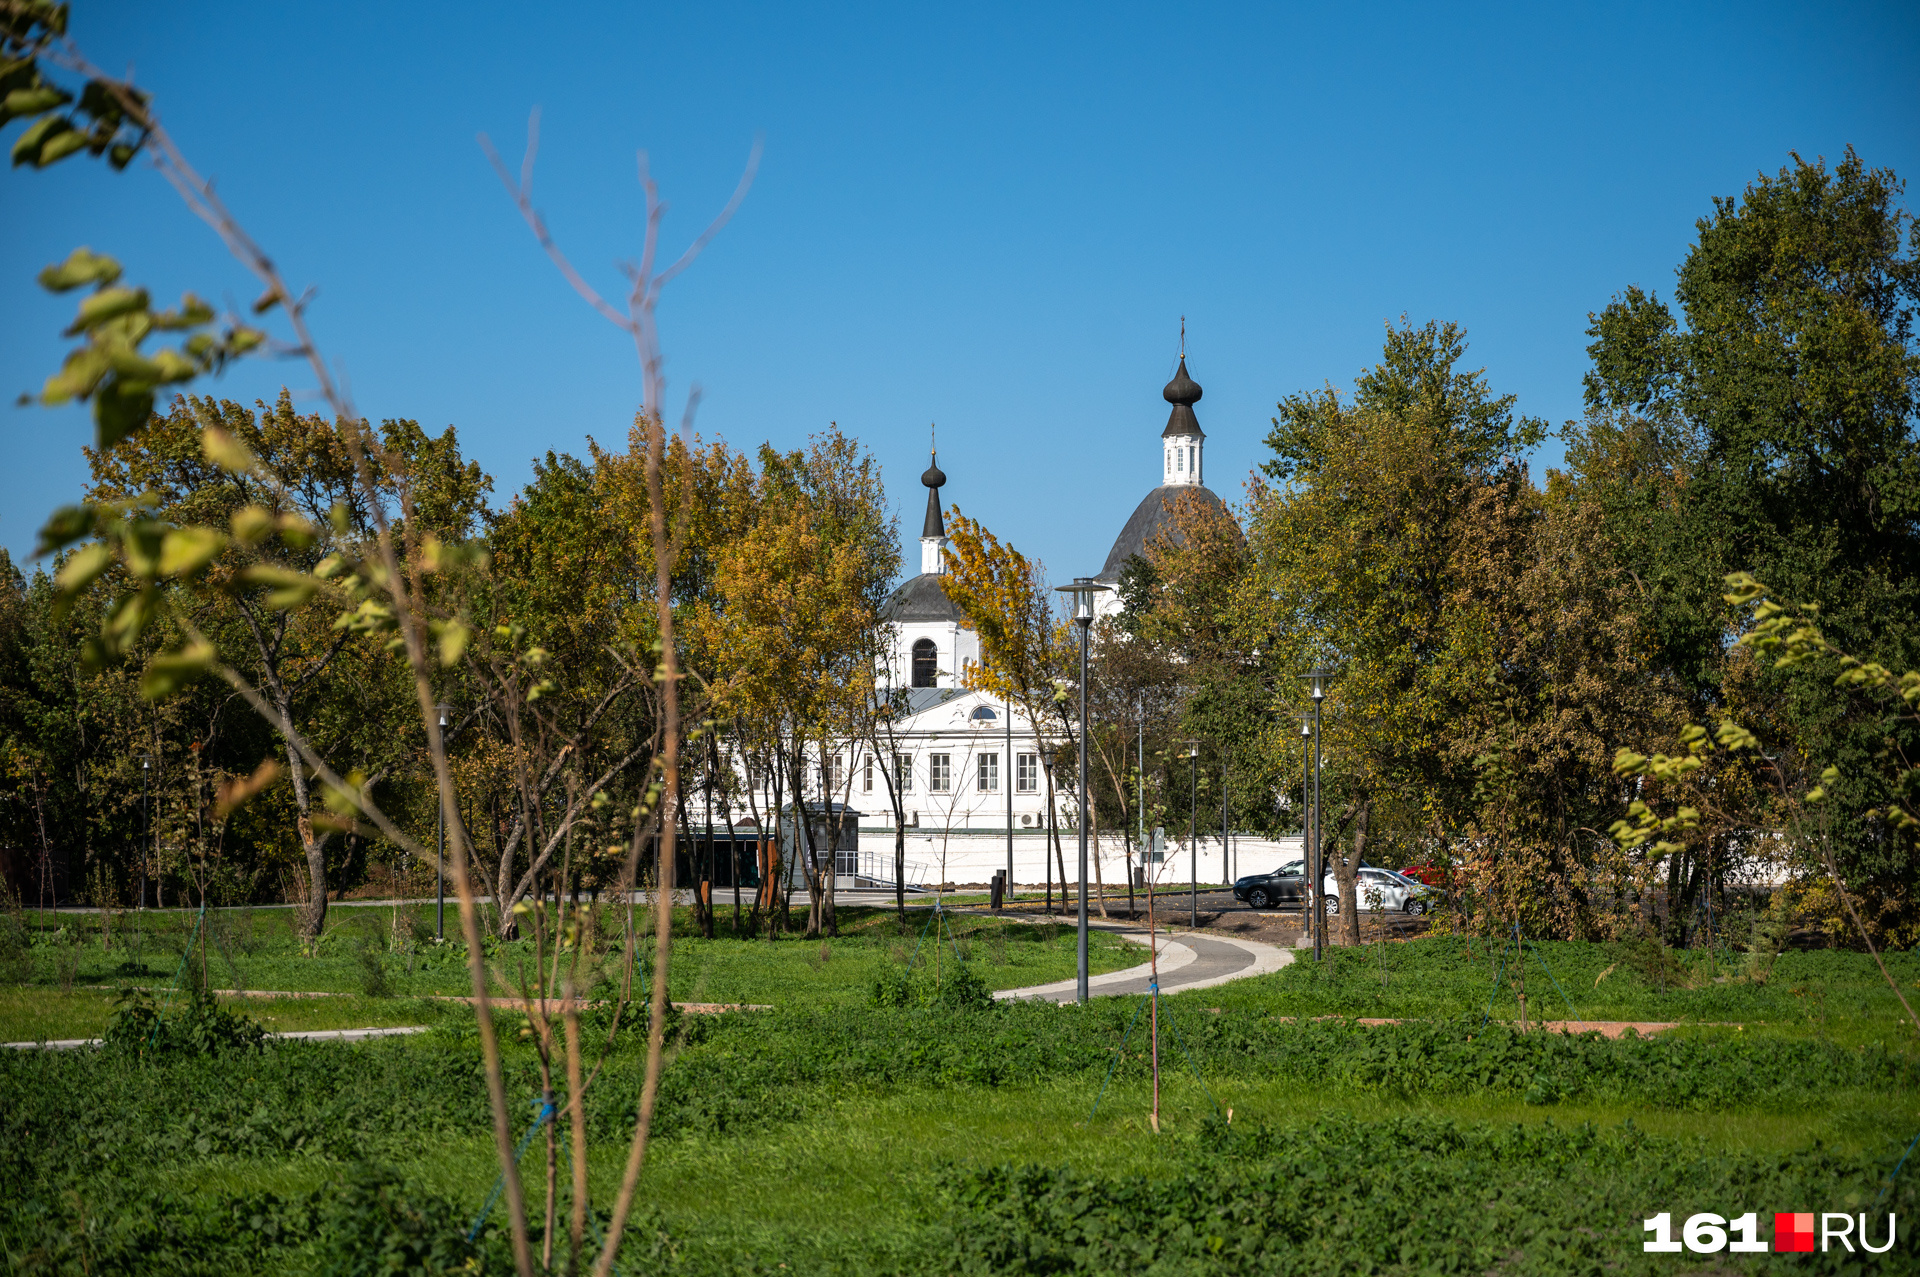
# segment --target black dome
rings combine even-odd
[[[1148,542],[1165,532],[1178,536],[1168,504],[1183,493],[1193,493],[1232,518],[1224,502],[1207,488],[1194,485],[1175,484],[1161,486],[1148,493],[1135,509],[1118,536],[1097,579],[1103,583],[1116,584],[1128,559],[1137,554],[1145,557]]]
[[[964,615],[947,594],[944,588],[942,574],[924,573],[908,580],[895,590],[882,609],[883,619],[890,622],[943,622],[964,623]]]
[[[1163,397],[1170,403],[1190,406],[1200,400],[1203,394],[1201,386],[1190,378],[1184,360],[1184,356],[1181,356],[1176,374],[1163,390]]]

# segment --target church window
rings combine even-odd
[[[913,792],[913,770],[910,755],[896,753],[894,757],[896,786],[899,792],[904,793]]]
[[[842,758],[836,754],[822,758],[819,768],[818,777],[823,795],[830,796],[841,789],[845,776]]]
[[[1038,790],[1039,755],[1031,753],[1022,753],[1017,756],[1016,777],[1016,791],[1022,793],[1033,793]]]
[[[977,791],[984,793],[997,793],[1000,787],[999,772],[1000,759],[998,753],[984,753],[977,757]]]
[[[1181,450],[1176,446],[1175,451],[1176,471],[1184,471],[1184,458]]]
[[[865,758],[863,766],[863,779],[862,788],[864,792],[871,792],[875,788],[874,759],[870,755]]]
[[[932,640],[923,638],[914,643],[911,650],[911,672],[912,686],[916,688],[929,688],[937,686],[938,663],[937,648]]]
[[[950,791],[952,778],[951,755],[943,753],[937,753],[929,755],[929,787],[932,792],[943,793]]]

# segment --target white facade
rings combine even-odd
[[[1011,865],[1013,883],[1030,889],[1061,876],[1048,836],[1046,751],[1023,712],[965,684],[968,668],[980,660],[980,638],[945,592],[945,533],[939,493],[946,480],[935,459],[921,479],[930,492],[920,544],[920,573],[899,586],[887,605],[889,644],[878,674],[882,688],[905,694],[907,712],[882,733],[881,745],[845,741],[826,760],[808,759],[808,803],[842,803],[859,814],[858,866],[839,865],[835,883],[843,888],[892,884],[897,834],[904,828],[907,884],[982,884]],[[1162,393],[1173,410],[1161,435],[1163,483],[1145,497],[1121,532],[1099,581],[1116,586],[1120,567],[1165,521],[1165,502],[1188,489],[1203,489],[1203,435],[1192,409],[1202,390],[1188,375],[1183,355],[1175,378]],[[1285,842],[1231,839],[1231,865],[1224,864],[1219,830],[1200,831],[1199,874],[1202,882],[1279,866],[1287,856]],[[1111,830],[1097,838],[1091,877],[1123,895],[1140,850],[1121,831]],[[1078,844],[1076,779],[1069,770],[1053,776],[1055,821],[1067,875],[1076,875]],[[1169,832],[1167,861],[1151,867],[1161,886],[1186,882],[1194,862],[1181,830]],[[1121,610],[1116,592],[1095,595],[1096,618]],[[888,775],[894,777],[904,818],[897,820]]]
[[[1203,486],[1202,472],[1204,437],[1196,433],[1179,435],[1163,438],[1163,486]]]

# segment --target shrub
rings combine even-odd
[[[169,1014],[160,1010],[145,990],[125,990],[103,1036],[106,1050],[141,1057],[176,1055],[203,1056],[257,1051],[265,1038],[265,1030],[250,1018],[221,1008],[211,994],[202,989],[194,989],[177,1012]]]
[[[991,991],[967,963],[954,963],[936,975],[922,969],[914,970],[889,964],[876,979],[870,993],[869,1004],[875,1008],[894,1009],[935,1006],[956,1010],[980,1010],[994,1005]]]

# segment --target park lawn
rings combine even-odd
[[[1101,998],[1092,1006],[884,1010],[858,998],[870,963],[903,960],[919,934],[876,912],[831,942],[678,940],[675,965],[698,988],[717,991],[752,969],[782,1010],[672,1020],[670,1069],[631,1237],[633,1271],[934,1273],[1017,1267],[1001,1244],[1033,1257],[1029,1270],[1075,1272],[1076,1236],[1102,1249],[1092,1271],[1140,1271],[1150,1255],[1189,1255],[1165,1271],[1197,1271],[1206,1254],[1244,1248],[1232,1271],[1273,1271],[1262,1221],[1288,1219],[1288,1271],[1335,1274],[1377,1245],[1439,1246],[1395,1262],[1409,1270],[1663,1273],[1639,1249],[1639,1219],[1659,1210],[1873,1207],[1874,1196],[1920,1121],[1913,1043],[1834,1008],[1874,1005],[1871,958],[1831,953],[1772,975],[1826,982],[1826,1019],[1730,1028],[1700,1018],[1647,1044],[1521,1035],[1456,1014],[1479,972],[1436,942],[1392,947],[1385,996],[1455,1013],[1375,1030],[1324,1017],[1329,1003],[1373,1003],[1381,953],[1342,954],[1303,980],[1300,968],[1166,999],[1161,1011],[1163,1130],[1153,1134],[1141,1023],[1110,1083],[1107,1069],[1139,1002]],[[123,1216],[130,1201],[221,1221],[262,1192],[332,1211],[366,1164],[392,1168],[431,1217],[463,1234],[496,1180],[466,1006],[353,996],[235,1005],[315,1017],[368,1008],[439,1016],[434,1034],[361,1046],[280,1044],[260,1056],[132,1064],[102,1055],[0,1060],[8,1119],[47,1132],[0,1142],[42,1214],[0,1212],[9,1251],[70,1235],[58,1212]],[[608,1206],[625,1156],[624,1125],[645,1053],[637,1023],[621,1034],[591,1107],[595,1208]],[[965,917],[957,942],[977,970],[993,971],[989,947],[1071,953],[1072,931],[1036,936]],[[1778,1013],[1783,988],[1749,981],[1691,989],[1624,987],[1623,1010],[1700,991]],[[526,1132],[533,1074],[516,1012],[501,1010],[516,1135]],[[326,1235],[237,1261],[231,1271],[322,1271]],[[544,1142],[536,1139],[522,1166],[534,1219],[542,1213]],[[1547,952],[1555,969],[1604,971],[1614,955]],[[284,1148],[261,1156],[211,1151],[197,1139],[230,1130],[236,1148]],[[1904,1218],[1920,1204],[1903,1179],[1888,1201]],[[129,1123],[125,1152],[110,1152],[116,1123]]]
[[[842,910],[840,937],[809,941],[789,933],[774,940],[678,935],[670,972],[670,996],[677,1002],[794,1006],[865,1005],[876,979],[891,965],[913,961],[935,971],[962,956],[990,990],[1014,988],[1071,978],[1076,966],[1075,931],[1063,921],[924,911],[910,914],[904,927],[888,910]],[[395,934],[392,908],[334,907],[327,938],[314,956],[301,956],[289,911],[210,911],[207,981],[215,989],[253,992],[232,1004],[274,1032],[423,1023],[420,999],[471,995],[463,945],[426,943],[413,952],[376,947],[374,939]],[[103,951],[95,934],[80,946],[72,986],[62,991],[45,959],[34,986],[0,986],[0,1042],[99,1037],[122,989],[139,986],[161,995],[194,966],[181,960],[198,920],[194,914],[152,911],[119,929],[115,948]],[[524,942],[495,945],[489,961],[496,996],[518,996],[523,971],[535,962],[534,945]],[[1145,950],[1098,929],[1089,935],[1089,969],[1095,974],[1137,965]],[[623,973],[621,955],[615,950],[601,953],[580,977],[582,986],[608,993]],[[326,998],[266,998],[270,992],[325,992]],[[652,962],[652,939],[642,936],[640,962]],[[414,909],[415,918],[430,919],[431,905]],[[368,994],[376,970],[381,995]],[[614,921],[603,918],[603,935],[610,934]]]
[[[1228,1079],[1203,1088],[1190,1077],[1168,1073],[1163,1089],[1161,1134],[1149,1128],[1150,1089],[1133,1082],[1109,1088],[1098,1116],[1089,1122],[1093,1079],[1059,1079],[1015,1088],[916,1088],[841,1098],[803,1120],[733,1136],[684,1136],[655,1142],[640,1187],[642,1230],[663,1230],[681,1247],[746,1271],[777,1271],[781,1262],[834,1270],[888,1272],[890,1253],[908,1267],[915,1252],[943,1244],[943,1188],[957,1174],[1003,1166],[1068,1167],[1086,1177],[1167,1182],[1188,1173],[1188,1154],[1217,1103],[1233,1108],[1236,1125],[1273,1127],[1281,1141],[1310,1141],[1325,1126],[1377,1128],[1380,1155],[1393,1158],[1396,1119],[1429,1119],[1465,1127],[1590,1128],[1601,1136],[1633,1133],[1668,1143],[1669,1154],[1705,1163],[1746,1155],[1763,1161],[1819,1147],[1894,1161],[1900,1150],[1892,1131],[1920,1127],[1920,1100],[1867,1093],[1838,1094],[1817,1111],[1678,1113],[1623,1106],[1537,1105],[1487,1096],[1417,1100],[1338,1090],[1317,1093],[1281,1083]],[[443,1137],[394,1165],[410,1181],[476,1212],[498,1175],[490,1142],[482,1135]],[[215,1158],[170,1181],[207,1194],[310,1192],[324,1187],[329,1170],[308,1160],[266,1161]],[[598,1208],[609,1207],[626,1149],[619,1141],[595,1141],[589,1157]],[[543,1155],[538,1141],[522,1164],[531,1217],[544,1211]],[[1630,1194],[1636,1167],[1614,1168],[1612,1190]],[[1615,1231],[1637,1238],[1638,1218],[1616,1210]]]
[[[216,1001],[222,1006],[256,1020],[269,1033],[434,1024],[438,1018],[465,1009],[444,1002],[409,998],[368,998],[354,993],[321,997],[290,998],[217,996]],[[67,995],[51,988],[0,988],[0,1042],[22,1042],[101,1037],[118,1003],[118,992],[105,989],[76,989]],[[156,995],[156,1004],[166,1005],[165,992]]]
[[[1913,1040],[1905,1012],[1869,954],[1834,950],[1788,951],[1758,969],[1739,954],[1655,950],[1626,944],[1530,941],[1524,973],[1530,1020],[1763,1024],[1788,1032],[1829,1033],[1851,1040]],[[1268,980],[1235,982],[1215,990],[1210,1005],[1280,1014],[1433,1019],[1471,1016],[1518,1022],[1513,953],[1500,944],[1449,936],[1428,936],[1407,941],[1331,948],[1318,966],[1306,955]],[[1920,953],[1908,951],[1882,955],[1911,1002],[1920,1001]]]

